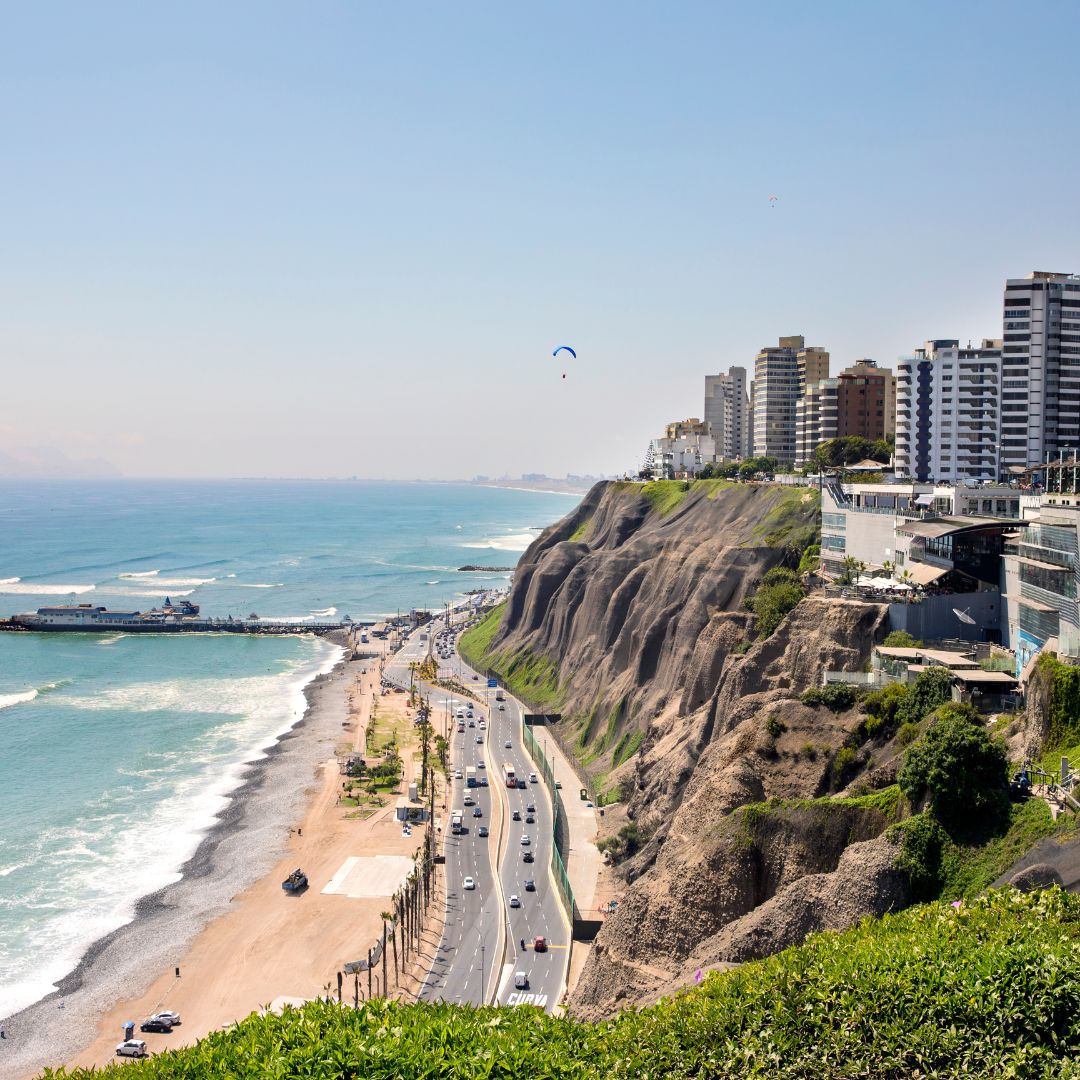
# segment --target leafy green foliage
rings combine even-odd
[[[504,602],[485,614],[476,625],[465,631],[460,637],[459,648],[461,654],[470,665],[483,671],[487,665],[487,657],[496,636],[501,626],[506,610],[506,603]]]
[[[582,521],[568,538],[570,542],[582,542],[588,534],[592,524],[592,518],[590,517]]]
[[[837,752],[831,764],[831,772],[832,784],[834,788],[841,788],[853,770],[857,762],[857,753],[851,746],[843,746]]]
[[[871,460],[887,464],[891,458],[892,448],[885,440],[871,440],[858,436],[832,439],[820,444],[814,451],[811,461],[814,469],[829,468],[841,468],[846,465],[852,465],[864,460]]]
[[[841,712],[853,707],[858,699],[858,689],[850,684],[842,683],[830,683],[820,687],[813,687],[805,691],[800,698],[802,703],[815,707],[823,705],[835,712]]]
[[[917,739],[921,731],[920,723],[909,722],[900,726],[896,734],[897,741],[901,747],[907,747]]]
[[[748,481],[760,475],[770,478],[777,472],[778,461],[775,457],[752,457],[747,459],[738,466],[738,474],[741,480]]]
[[[1046,697],[1048,709],[1048,733],[1043,752],[1052,753],[1076,746],[1080,741],[1080,668],[1063,664],[1052,656],[1043,654],[1037,662],[1036,678],[1046,685]]]
[[[721,463],[708,463],[695,474],[697,479],[705,480],[716,479],[734,480],[739,475],[739,462],[723,462]]]
[[[924,645],[921,641],[915,638],[907,630],[893,630],[885,638],[883,642],[883,647],[898,648],[920,648]]]
[[[619,829],[615,836],[607,837],[596,842],[597,848],[610,856],[612,862],[616,864],[636,854],[640,849],[653,836],[653,830],[641,828],[636,821],[630,821]]]
[[[1025,894],[1002,889],[954,908],[946,903],[924,905],[838,933],[813,934],[804,945],[721,974],[710,974],[700,986],[641,1010],[627,1010],[608,1022],[591,1024],[526,1008],[483,1008],[373,1001],[356,1010],[320,1000],[279,1014],[253,1015],[229,1029],[212,1033],[192,1047],[165,1052],[141,1064],[111,1065],[100,1073],[73,1069],[72,1080],[125,1076],[142,1080],[242,1080],[301,1077],[315,1080],[397,1080],[402,1077],[501,1080],[540,1077],[550,1080],[736,1080],[832,1080],[844,1077],[1063,1077],[1061,1066],[1080,1053],[1080,981],[1075,975],[1080,939],[1080,900],[1056,889]]]
[[[914,899],[921,901],[930,900],[939,896],[942,885],[941,858],[942,851],[948,841],[948,835],[934,816],[928,812],[913,816],[896,827],[896,832],[901,836],[901,854],[896,865],[908,874],[910,885]]]
[[[935,814],[941,821],[960,822],[1001,808],[1008,772],[1005,750],[1002,744],[992,739],[983,727],[955,708],[932,721],[924,737],[907,750],[898,777],[901,790],[914,804],[928,794]]]
[[[803,599],[805,592],[797,574],[793,571],[782,567],[774,567],[765,574],[760,585],[752,596],[748,598],[747,605],[757,616],[755,625],[759,638],[763,639],[771,636],[786,614],[793,609]]]
[[[803,552],[799,564],[797,572],[800,577],[805,574],[817,572],[821,564],[820,553],[820,543],[811,543]]]
[[[951,700],[951,676],[946,668],[935,665],[920,674],[899,703],[895,715],[896,723],[901,724],[911,722],[917,723],[921,721],[939,706]]]
[[[777,714],[771,714],[766,721],[766,729],[769,735],[773,739],[777,738],[788,729]]]
[[[900,725],[899,710],[907,695],[907,688],[900,683],[891,683],[865,695],[861,706],[869,718],[864,723],[864,729],[868,737],[892,738]]]
[[[644,740],[645,731],[637,730],[624,732],[615,746],[613,753],[613,766],[617,767],[634,755],[638,750]]]

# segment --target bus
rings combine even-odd
[[[503,772],[505,784],[509,788],[517,788],[517,781],[514,766],[509,762],[503,764]]]

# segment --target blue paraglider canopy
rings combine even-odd
[[[557,356],[560,351],[565,350],[569,352],[575,359],[577,358],[576,351],[571,347],[567,345],[563,345],[555,349],[553,353],[553,357]]]

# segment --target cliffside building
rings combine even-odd
[[[802,336],[780,337],[777,347],[765,347],[758,353],[755,362],[753,413],[753,452],[755,456],[773,457],[782,462],[793,463],[796,459],[796,405],[809,385],[829,377],[829,351],[816,347],[807,347]]]
[[[798,468],[811,459],[816,448],[823,442],[836,438],[839,433],[838,426],[840,379],[822,379],[808,385],[805,391],[796,403],[795,418],[796,427],[795,456],[794,463]]]
[[[1036,271],[1024,278],[1007,280],[1004,289],[1001,442],[1004,468],[1019,469],[1040,465],[1064,452],[1073,454],[1080,445],[1080,275]]]
[[[895,474],[926,483],[974,480],[993,481],[1000,479],[1002,341],[986,339],[976,348],[961,348],[956,338],[928,341],[910,357],[901,357],[897,367]]]
[[[651,465],[655,477],[661,479],[691,477],[705,464],[717,462],[716,444],[704,422],[695,417],[686,420],[669,423],[665,428],[664,436],[651,440],[646,458]]]
[[[745,367],[731,366],[727,373],[705,377],[704,421],[714,441],[718,459],[725,461],[741,460],[750,456],[752,443],[750,400],[747,393],[747,373]]]

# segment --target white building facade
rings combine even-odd
[[[747,391],[747,373],[745,367],[731,366],[727,373],[705,377],[705,397],[703,418],[715,443],[716,454],[719,460],[729,461],[743,460],[751,455],[751,420],[750,401]]]

